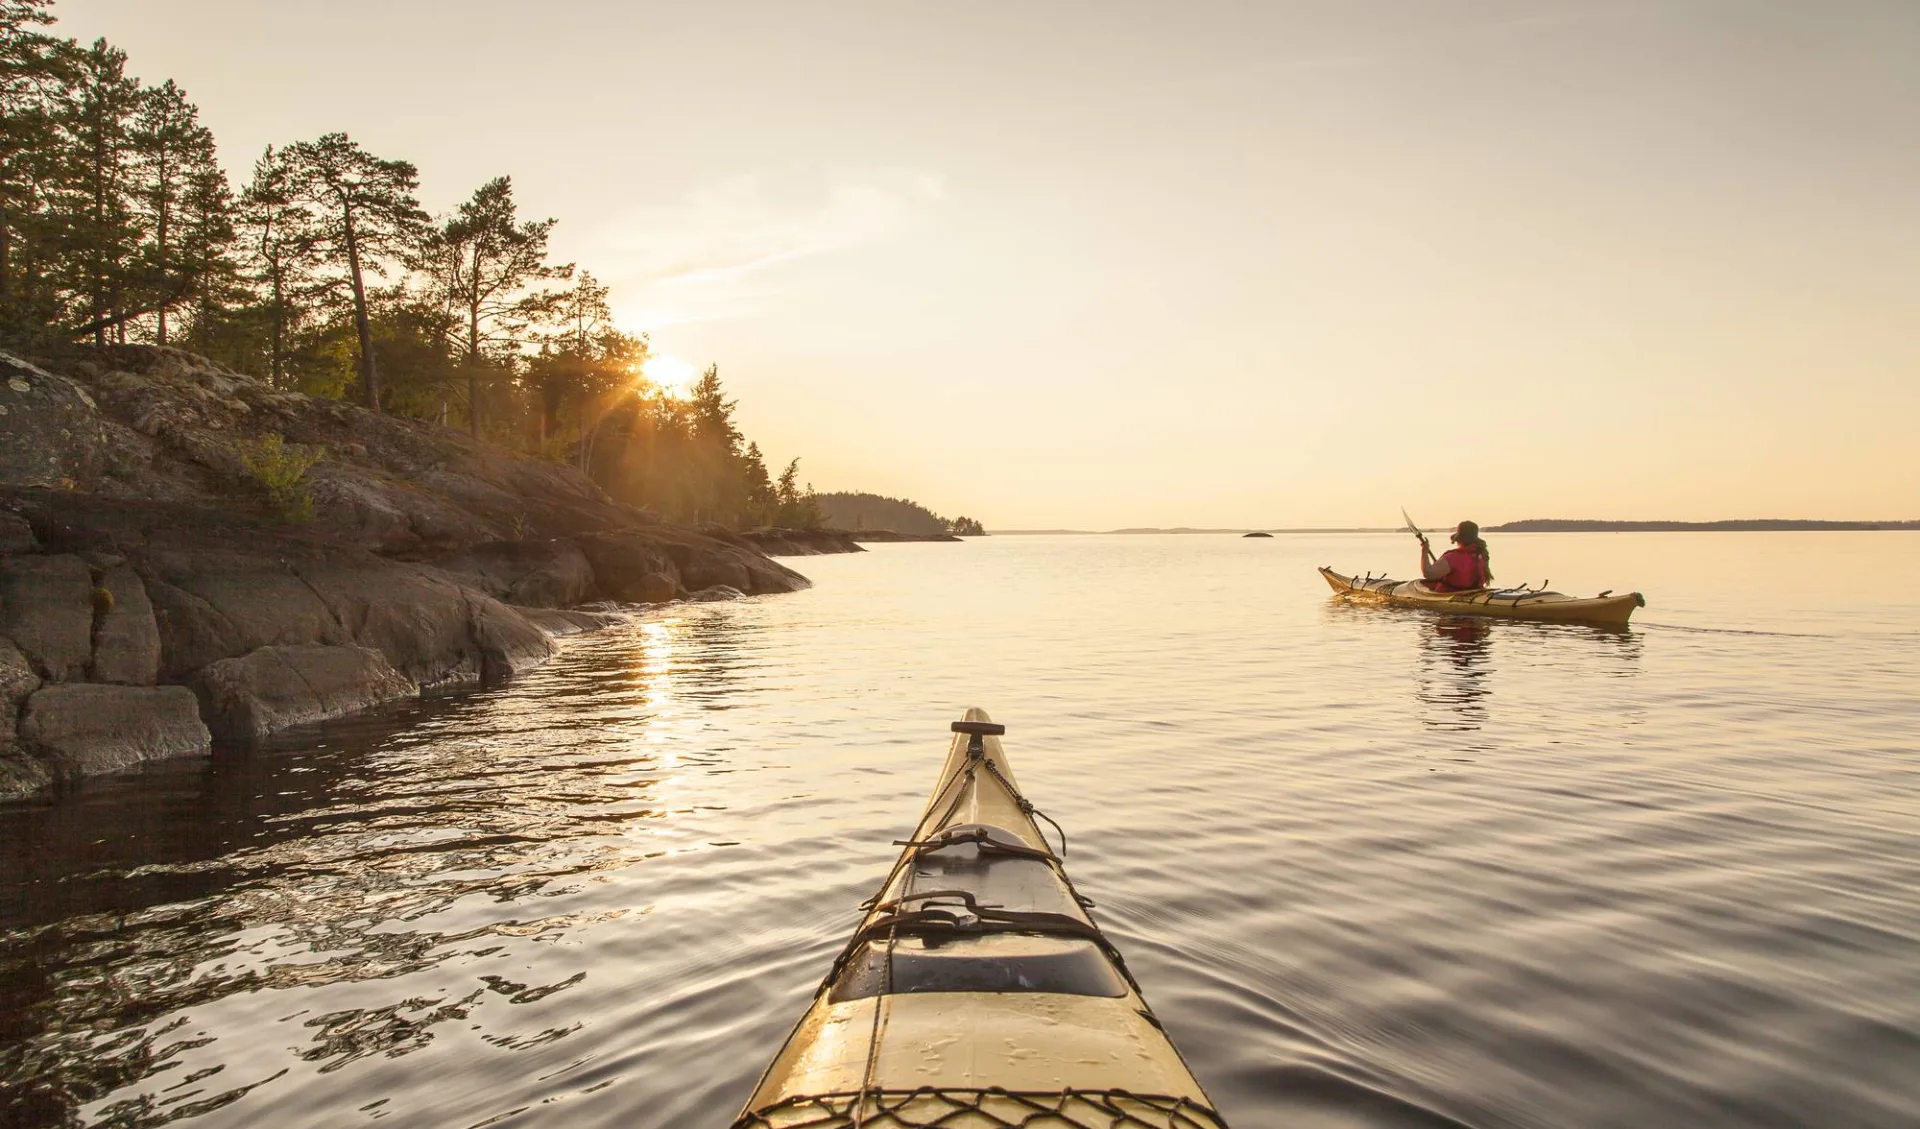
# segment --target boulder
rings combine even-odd
[[[68,377],[51,373],[12,355],[0,351],[0,483],[63,489],[92,480],[99,467],[104,439],[97,404],[83,386]]]
[[[675,563],[680,582],[685,590],[697,590],[722,585],[738,589],[749,594],[783,593],[799,590],[810,586],[805,577],[751,548],[680,531],[660,535],[660,546]]]
[[[755,578],[745,561],[728,555],[690,556],[680,567],[682,582],[688,590],[700,590],[721,587],[742,591],[755,587]]]
[[[484,685],[497,686],[546,661],[553,654],[553,645],[548,635],[524,616],[489,597],[475,593],[470,595],[472,635],[479,648],[479,676]]]
[[[17,721],[23,701],[43,684],[25,657],[10,641],[0,636],[0,798],[8,798],[27,794],[45,787],[51,782],[51,775],[44,764],[29,755],[17,744]]]
[[[0,799],[13,799],[33,794],[51,786],[55,779],[47,765],[16,745],[0,742]]]
[[[194,692],[182,686],[144,687],[90,684],[46,684],[28,698],[19,725],[19,743],[62,775],[79,776],[118,771],[151,760],[207,753],[211,743],[210,733],[201,720]]]
[[[540,541],[496,541],[479,544],[433,562],[436,567],[498,599],[524,607],[566,608],[582,603],[594,595],[595,573],[579,545],[567,540]]]
[[[0,555],[28,553],[35,552],[39,547],[31,526],[24,517],[10,511],[0,509]]]
[[[210,730],[220,738],[241,740],[254,739],[291,726],[331,719],[419,693],[417,685],[394,670],[377,650],[359,646],[289,645],[261,647],[242,657],[219,660],[194,675],[194,687]]]
[[[516,637],[538,639],[543,656],[548,645],[544,634],[497,601],[460,585],[429,567],[390,562],[368,555],[347,557],[331,556],[298,562],[292,568],[338,623],[343,638],[326,642],[351,642],[380,651],[394,669],[424,687],[488,679],[488,651],[496,661],[514,655],[509,665],[519,670],[527,645],[502,645],[501,640]]]
[[[718,602],[734,600],[744,598],[745,593],[736,588],[724,585],[716,585],[690,594],[686,599],[690,602]]]
[[[42,680],[34,671],[25,655],[8,639],[0,636],[0,745],[5,745],[13,739],[21,705],[28,696],[42,685]]]
[[[108,593],[110,605],[104,613],[96,615],[93,632],[93,654],[91,672],[93,681],[134,685],[153,685],[160,667],[161,643],[154,611],[141,578],[125,565],[101,569],[98,586]]]
[[[78,556],[64,554],[0,557],[0,630],[27,656],[37,674],[48,681],[59,682],[84,679],[91,660],[94,617],[92,572]]]
[[[795,591],[809,586],[807,579],[750,547],[683,529],[653,527],[574,536],[591,566],[600,595],[625,602],[661,602],[692,591],[723,585],[751,594]]]
[[[674,598],[682,592],[678,566],[656,538],[645,532],[628,531],[591,534],[575,537],[573,541],[587,559],[595,579],[595,589],[602,597],[624,602],[663,602]]]
[[[344,644],[354,640],[327,602],[282,558],[237,551],[211,550],[182,552],[172,551],[153,554],[146,590],[152,605],[161,646],[161,681],[180,682],[212,662],[248,653],[264,645],[305,643]]]
[[[625,592],[631,602],[656,604],[668,602],[676,598],[681,589],[678,580],[671,572],[658,572],[639,577],[626,587]]]

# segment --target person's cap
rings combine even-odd
[[[1461,521],[1450,539],[1456,542],[1465,543],[1479,540],[1479,529],[1476,523],[1472,521]]]

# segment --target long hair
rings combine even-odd
[[[1462,548],[1479,557],[1482,568],[1482,579],[1484,584],[1490,584],[1493,579],[1490,564],[1490,552],[1485,542],[1479,535],[1477,524],[1470,522],[1460,523],[1470,531],[1464,539],[1457,531],[1453,539]]]

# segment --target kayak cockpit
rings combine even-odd
[[[854,952],[832,987],[828,1000],[836,1003],[889,993],[952,992],[1037,992],[1116,998],[1125,996],[1129,989],[1100,948],[1093,941],[1022,933],[995,933],[963,937],[944,937],[932,932],[897,939],[891,950],[892,969],[888,970],[889,949],[885,940],[869,940]]]

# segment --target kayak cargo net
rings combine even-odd
[[[732,1129],[837,1129],[856,1126],[866,1129],[1033,1129],[1225,1129],[1225,1121],[1212,1110],[1187,1098],[1135,1093],[1122,1090],[1090,1091],[1017,1092],[996,1088],[981,1089],[926,1087],[909,1091],[868,1091],[796,1097],[741,1116]]]

